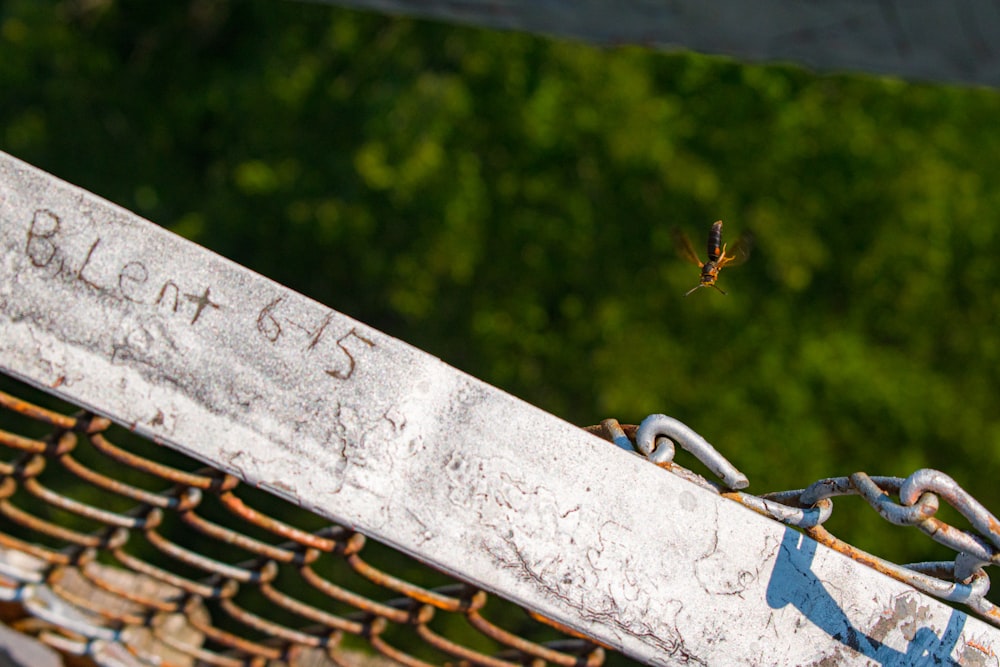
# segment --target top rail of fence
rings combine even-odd
[[[0,369],[345,526],[356,530],[651,664],[806,664],[834,657],[842,664],[905,664],[916,655],[967,662],[1000,648],[996,629],[685,479],[678,477],[408,346],[8,155],[0,154]]]

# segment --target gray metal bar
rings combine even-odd
[[[1000,651],[999,631],[883,575],[477,380],[406,344],[332,310],[9,156],[0,153],[0,368],[301,505],[569,625],[650,664],[914,664],[922,659],[983,665]]]
[[[672,0],[668,3],[639,0],[323,0],[330,3],[502,29],[510,29],[580,39],[599,45],[633,44],[662,49],[685,49],[731,56],[751,62],[797,62],[823,71],[854,70],[921,80],[960,82],[993,86],[1000,84],[1000,49],[994,37],[1000,30],[1000,4],[970,0],[945,2],[886,0],[838,0],[830,2],[801,2],[797,0],[758,0],[750,3],[737,0]]]

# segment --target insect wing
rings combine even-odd
[[[754,242],[754,237],[752,233],[748,231],[744,231],[738,239],[731,249],[727,249],[727,256],[732,258],[725,264],[728,266],[737,266],[743,263],[749,258]]]
[[[701,267],[703,264],[699,259],[687,235],[679,229],[675,227],[672,231],[673,238],[676,250],[679,256],[691,263]]]

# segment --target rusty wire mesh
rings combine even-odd
[[[600,665],[605,657],[601,646],[470,585],[454,580],[345,527],[339,526],[239,482],[236,478],[142,439],[105,419],[55,402],[49,396],[0,375],[0,386],[18,394],[0,393],[0,489],[0,620],[68,654],[83,656],[97,664],[322,666],[377,663],[376,654],[401,664],[545,665]]]
[[[0,528],[0,621],[72,656],[81,656],[98,665],[314,667],[390,663],[410,665],[601,665],[606,650],[591,640],[473,586],[451,578],[346,527],[339,526],[131,432],[0,374],[0,453]],[[997,518],[942,472],[921,469],[907,478],[870,477],[862,473],[820,480],[807,488],[757,496],[741,491],[749,481],[698,434],[668,430],[672,418],[653,414],[637,427],[610,420],[586,429],[702,487],[802,532],[851,558],[951,604],[963,604],[992,624],[1000,626],[1000,612],[987,598],[989,579],[983,567],[1000,562]],[[890,523],[917,527],[958,555],[951,561],[897,565],[839,541],[822,527],[832,511],[832,497],[860,495]],[[717,483],[673,463],[674,441],[723,481]],[[941,502],[954,508],[973,528],[961,528],[934,517]],[[610,663],[628,660],[612,652]]]

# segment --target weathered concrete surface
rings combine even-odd
[[[968,665],[997,664],[998,631],[764,518],[658,468],[404,344],[4,154],[0,158],[0,369],[114,419],[156,440],[232,472],[250,482],[586,632],[650,664],[759,665],[860,664],[911,665],[923,658]]]
[[[493,28],[510,29],[578,39],[605,46],[632,44],[664,49],[686,49],[756,62],[790,61],[823,71],[857,71],[898,76],[911,79],[997,86],[1000,82],[1000,46],[994,36],[1000,33],[1000,4],[970,0],[946,2],[887,0],[839,0],[835,2],[803,2],[796,0],[759,0],[753,3],[736,0],[673,0],[669,2],[634,0],[324,0],[336,4]]]

